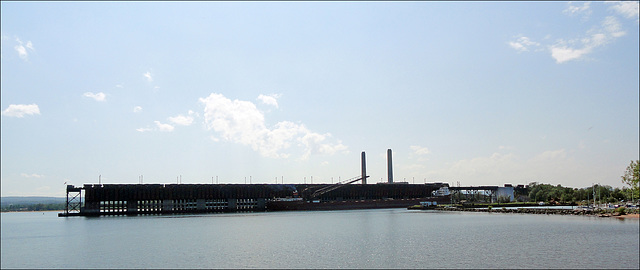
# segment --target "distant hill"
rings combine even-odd
[[[66,197],[44,197],[32,196],[24,197],[12,196],[10,197],[0,197],[0,205],[3,207],[13,204],[18,205],[47,204],[51,204],[66,203]]]

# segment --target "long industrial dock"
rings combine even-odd
[[[104,185],[87,184],[82,187],[67,186],[68,200],[68,208],[60,216],[136,215],[141,214],[202,213],[249,211],[310,210],[323,210],[407,207],[432,196],[433,192],[443,186],[443,184],[372,184],[368,185],[354,184],[346,184],[339,188],[320,195],[313,195],[315,191],[337,185],[321,184],[174,184],[138,184]]]
[[[80,187],[68,185],[66,190],[67,196],[67,208],[58,216],[85,216],[196,213],[251,211],[314,210],[360,209],[381,208],[402,208],[427,200],[444,202],[450,199],[435,191],[448,188],[448,183],[407,184],[393,182],[391,155],[391,148],[388,152],[388,183],[367,184],[365,152],[362,152],[361,175],[335,184],[191,184],[86,184]]]

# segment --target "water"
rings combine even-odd
[[[1,268],[590,268],[639,268],[639,221],[576,216],[417,211],[401,209],[377,209],[372,210],[248,213],[193,215],[116,217],[87,218],[83,217],[58,218],[55,212],[1,213]]]

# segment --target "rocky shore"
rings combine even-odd
[[[633,218],[638,216],[638,214],[631,214],[627,215],[604,210],[583,210],[561,209],[528,208],[507,209],[503,208],[494,209],[482,208],[448,208],[440,207],[435,209],[441,211],[453,211],[476,212],[503,213],[510,213],[533,214],[574,215],[588,216],[609,217],[626,217]]]

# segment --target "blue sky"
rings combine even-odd
[[[1,196],[29,195],[64,196],[64,184],[107,183],[138,183],[141,175],[144,183],[174,183],[181,177],[183,183],[210,183],[217,177],[219,183],[294,183],[329,183],[359,175],[360,153],[366,151],[370,183],[386,181],[386,149],[394,150],[394,180],[419,183],[434,182],[468,185],[526,184],[533,181],[581,188],[595,183],[622,186],[620,178],[629,162],[639,158],[639,44],[638,2],[184,2],[1,2],[1,62]]]

